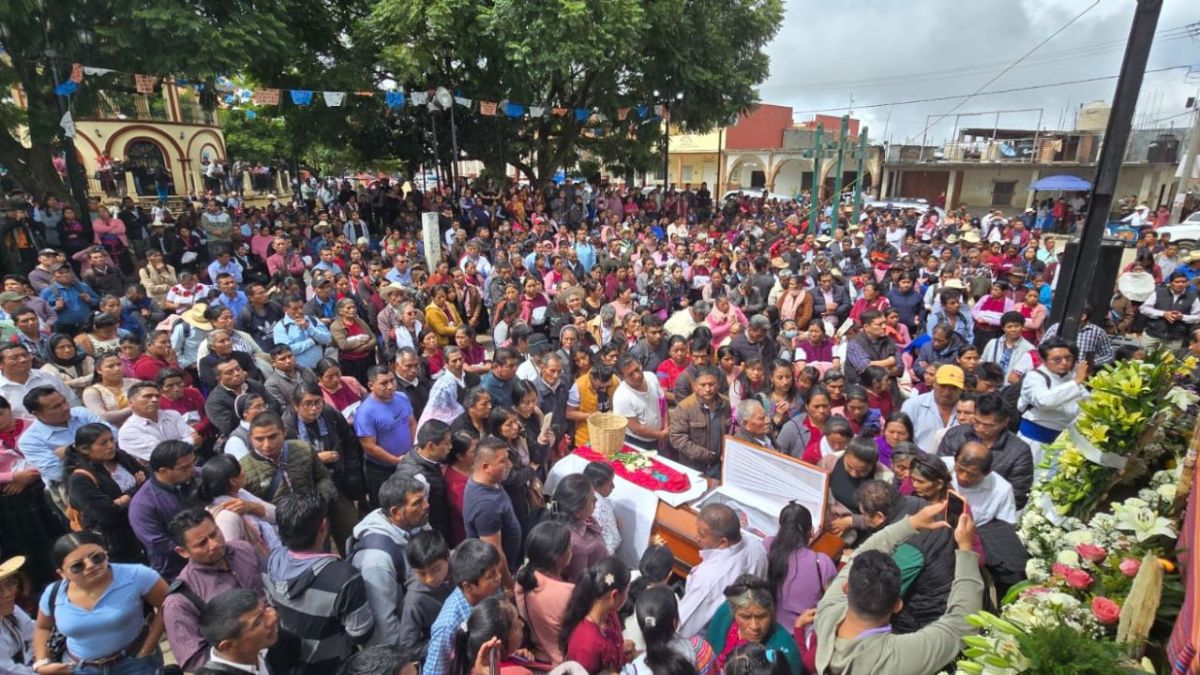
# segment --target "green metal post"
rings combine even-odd
[[[809,233],[816,234],[818,230],[818,219],[820,211],[820,183],[822,144],[822,137],[823,127],[818,124],[815,130],[813,149],[813,173],[811,193],[810,208]]]
[[[832,198],[833,208],[833,219],[831,225],[836,228],[840,220],[841,208],[840,203],[842,188],[843,163],[849,127],[849,115],[842,115],[837,147],[837,152],[835,168],[835,180]]]
[[[864,163],[867,151],[868,128],[864,127],[860,135],[857,162],[853,209],[851,223],[857,223],[861,212],[862,202],[862,191]]]

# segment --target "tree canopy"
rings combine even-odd
[[[36,191],[62,189],[51,162],[61,134],[47,49],[53,49],[64,79],[73,61],[129,73],[165,74],[211,85],[216,74],[233,74],[250,86],[355,91],[395,87],[414,92],[444,86],[467,97],[539,106],[594,109],[603,115],[581,122],[572,115],[516,118],[488,117],[456,107],[455,126],[461,157],[481,160],[496,174],[508,162],[537,184],[587,155],[618,171],[644,171],[661,163],[662,119],[618,116],[622,107],[670,103],[671,124],[703,132],[757,101],[755,87],[769,72],[764,48],[782,20],[782,0],[303,0],[76,0],[67,4],[27,0],[0,0],[0,33],[7,58],[0,58],[0,87],[21,86],[27,105],[0,101],[0,161],[20,183]],[[285,95],[279,106],[257,106],[254,120],[237,111],[223,116],[233,159],[289,158],[317,163],[376,165],[400,158],[410,171],[431,159],[435,141],[441,163],[450,162],[449,112],[407,106],[391,111],[376,97],[347,97],[344,107],[294,106]],[[99,90],[134,92],[131,78],[116,75],[87,81],[71,100],[77,118],[96,108]],[[203,105],[217,105],[215,88],[201,89]]]

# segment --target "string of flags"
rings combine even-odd
[[[549,116],[572,119],[578,123],[592,125],[590,130],[593,135],[602,135],[602,129],[596,125],[610,121],[610,116],[595,108],[575,108],[528,105],[505,100],[498,101],[474,99],[455,93],[451,98],[445,88],[434,91],[322,91],[301,89],[260,88],[252,89],[239,87],[226,76],[218,76],[215,81],[215,89],[219,92],[218,104],[224,107],[235,107],[247,105],[279,105],[284,98],[295,106],[309,106],[319,99],[329,108],[343,107],[350,93],[357,97],[380,97],[389,110],[397,110],[409,105],[416,107],[437,105],[443,108],[456,105],[489,117],[526,118],[537,119]],[[55,87],[55,94],[68,97],[77,92],[86,76],[99,76],[115,73],[131,75],[114,70],[74,63],[69,78]],[[669,109],[663,105],[638,105],[616,108],[616,120],[623,123],[633,118],[641,121],[669,118]],[[132,73],[136,92],[150,95],[167,78],[146,74]],[[173,81],[178,86],[190,86],[202,92],[206,84],[178,78]],[[256,111],[246,108],[246,119],[255,119]]]

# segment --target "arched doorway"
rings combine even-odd
[[[145,196],[156,194],[156,183],[162,181],[167,185],[167,194],[175,194],[173,178],[161,146],[150,140],[142,138],[130,142],[126,147],[126,169],[133,172],[138,195]]]

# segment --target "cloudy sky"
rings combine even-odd
[[[919,143],[926,125],[956,106],[962,99],[878,106],[902,101],[971,93],[1095,2],[1091,0],[869,0],[857,2],[818,3],[813,0],[786,0],[785,21],[769,49],[772,73],[759,89],[762,102],[793,106],[797,121],[810,119],[815,111],[840,116],[853,104],[852,114],[870,127],[872,139]],[[1117,75],[1133,15],[1134,0],[1100,0],[1093,8],[983,91],[1001,90]],[[1185,68],[1145,75],[1135,126],[1183,126],[1190,121],[1184,108],[1186,98],[1200,92],[1200,6],[1193,0],[1165,0],[1147,70],[1192,63],[1194,73]],[[930,145],[948,140],[954,128],[954,114],[1041,108],[1043,129],[1072,128],[1079,104],[1096,100],[1110,101],[1117,82],[1112,79],[972,98],[928,130]],[[1038,122],[1038,111],[1002,114],[1000,127],[1033,129]],[[962,118],[959,126],[993,126],[995,115]]]

